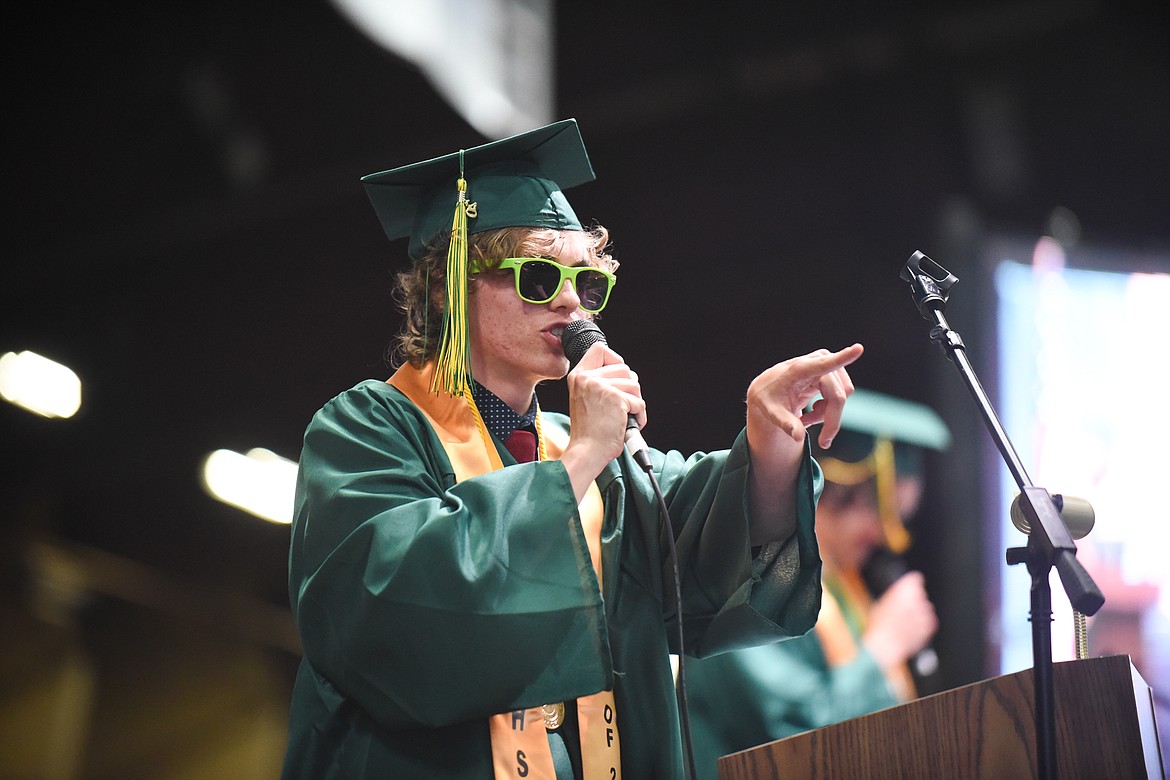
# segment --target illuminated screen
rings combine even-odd
[[[997,306],[998,414],[1034,485],[1091,501],[1097,517],[1092,533],[1077,542],[1077,556],[1106,597],[1104,607],[1088,621],[1088,656],[1128,654],[1159,701],[1158,724],[1165,753],[1170,725],[1166,703],[1170,685],[1170,505],[1165,496],[1170,469],[1170,273],[1125,271],[1124,253],[1110,253],[1095,271],[1079,253],[1074,267],[1059,244],[1046,238],[1014,255],[1001,251],[994,277]],[[1030,578],[1023,564],[1001,569],[1001,674],[1032,667]],[[1074,659],[1073,611],[1055,570],[1050,577],[1053,607],[1053,660]],[[1018,490],[1009,470],[1001,468],[998,529],[1003,548],[1024,546],[1026,539],[1012,526],[1007,509]],[[1139,266],[1170,269],[1170,258],[1151,264],[1145,256]]]

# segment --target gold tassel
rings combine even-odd
[[[474,204],[469,208],[466,191],[466,182],[462,175],[462,151],[460,157],[460,177],[457,182],[458,195],[453,220],[446,267],[446,297],[438,357],[432,379],[431,392],[437,393],[441,390],[453,396],[462,396],[469,385],[470,371],[467,303],[468,291],[468,234],[467,219],[469,212],[474,215]]]
[[[890,440],[879,437],[872,455],[876,480],[876,487],[879,516],[888,548],[896,554],[901,554],[910,546],[911,538],[902,520],[898,504],[894,445]]]

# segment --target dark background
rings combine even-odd
[[[863,341],[867,353],[852,371],[856,384],[934,404],[957,433],[956,448],[931,462],[932,490],[917,526],[913,562],[924,569],[943,620],[938,642],[946,688],[993,673],[986,624],[993,586],[982,578],[1003,552],[987,551],[980,525],[986,437],[956,373],[932,344],[898,271],[918,248],[960,276],[950,319],[980,359],[990,346],[983,241],[989,234],[1041,235],[1058,207],[1075,215],[1083,245],[1126,247],[1145,254],[1170,248],[1170,27],[1164,2],[1036,2],[821,4],[710,3],[701,9],[564,2],[556,8],[556,117],[577,117],[599,180],[569,193],[580,216],[610,227],[622,278],[601,325],[639,375],[651,409],[647,438],[657,447],[689,450],[725,447],[742,425],[744,390],[758,371],[791,355]],[[15,606],[37,601],[46,575],[27,545],[43,542],[81,556],[89,581],[70,605],[91,648],[153,609],[240,630],[296,660],[284,613],[288,531],[211,500],[198,484],[201,459],[213,449],[264,446],[295,460],[304,424],[324,401],[363,378],[389,375],[382,355],[398,323],[388,292],[406,247],[386,242],[358,180],[361,175],[484,142],[412,67],[368,40],[325,3],[119,3],[116,11],[42,5],[6,28],[5,248],[0,289],[0,352],[30,349],[70,365],[84,380],[83,408],[74,420],[46,420],[0,404],[0,499],[6,592]],[[1165,360],[1164,334],[1134,334],[1143,339]]]

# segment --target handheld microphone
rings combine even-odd
[[[899,578],[911,570],[903,558],[883,548],[874,552],[862,568],[862,576],[866,585],[875,598],[880,596]],[[927,645],[910,659],[911,669],[920,680],[931,678],[939,669],[939,658],[932,646]]]
[[[576,365],[594,343],[608,343],[605,335],[597,325],[590,320],[573,320],[564,329],[561,336],[562,345],[566,356],[570,362],[570,369]],[[652,470],[649,449],[639,429],[635,416],[631,414],[628,417],[625,434],[626,449],[636,462],[646,471]]]

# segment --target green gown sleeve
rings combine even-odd
[[[315,670],[385,728],[439,726],[589,693],[612,686],[603,605],[588,554],[569,479],[561,463],[554,461],[516,465],[455,484],[448,459],[421,413],[395,391],[365,383],[329,402],[307,427],[301,459],[290,558],[290,595],[306,658]]]
[[[823,483],[821,471],[807,450],[797,478],[795,531],[789,536],[753,551],[749,539],[748,479],[751,465],[746,433],[742,430],[729,450],[708,455],[699,453],[685,459],[677,452],[657,453],[655,468],[670,507],[672,527],[681,567],[686,654],[699,657],[802,635],[811,629],[819,611],[821,562],[814,530],[815,505]],[[664,593],[671,593],[673,578],[668,559],[663,566]],[[638,514],[652,517],[656,514],[649,507]],[[666,533],[664,525],[658,532],[661,540]]]

